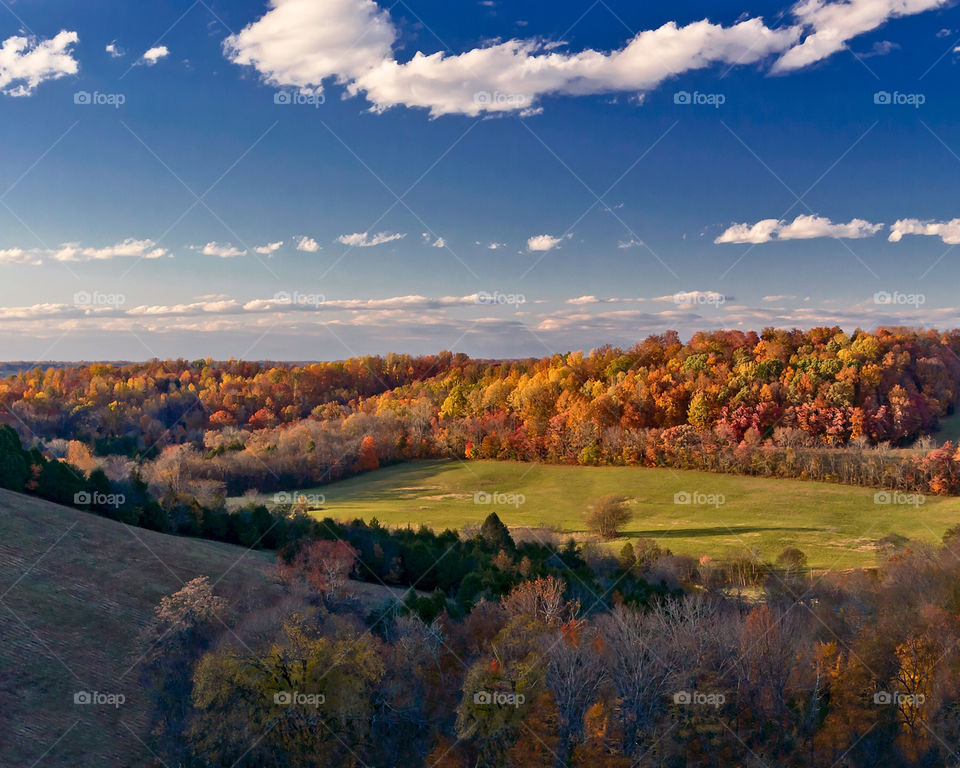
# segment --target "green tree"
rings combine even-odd
[[[7,425],[1,425],[0,430],[0,487],[20,492],[24,490],[25,484],[29,477],[29,470],[19,437],[15,431]]]
[[[481,527],[480,536],[489,547],[496,552],[503,550],[513,550],[515,545],[507,527],[500,519],[496,513],[490,513],[484,521]]]
[[[263,654],[249,655],[225,646],[202,657],[194,673],[193,703],[199,712],[189,732],[192,749],[203,765],[244,766],[283,765],[324,768],[367,762],[371,749],[370,730],[376,687],[384,674],[384,665],[376,651],[376,640],[368,633],[341,631],[325,637],[297,615],[284,622],[281,638]],[[251,747],[251,733],[260,736]]]
[[[688,423],[700,431],[708,428],[710,423],[710,410],[707,397],[703,391],[696,393],[691,400],[688,410]]]

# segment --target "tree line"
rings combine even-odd
[[[662,466],[832,481],[937,494],[960,492],[956,447],[952,443],[924,454],[897,450],[932,432],[954,409],[960,390],[960,333],[893,329],[848,334],[838,328],[699,333],[684,345],[674,332],[650,337],[630,350],[607,347],[536,360],[482,361],[459,355],[366,357],[334,363],[295,365],[181,360],[26,371],[0,381],[0,411],[28,442],[53,455],[66,456],[66,440],[83,442],[115,481],[138,469],[155,494],[184,490],[212,504],[217,495],[325,483],[393,461],[443,457],[572,463]]]

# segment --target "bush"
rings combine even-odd
[[[629,522],[632,516],[625,497],[614,494],[610,494],[595,500],[586,514],[585,520],[588,528],[604,538],[613,538],[617,536],[621,528]]]

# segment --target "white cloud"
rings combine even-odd
[[[200,248],[195,246],[194,249],[199,249],[204,255],[215,256],[222,258],[229,258],[246,255],[247,251],[236,247],[231,244],[222,244],[212,241]]]
[[[627,298],[618,298],[614,297],[608,298],[600,298],[593,295],[585,295],[575,298],[567,299],[565,303],[569,305],[584,306],[595,304],[620,303],[643,301],[643,299]]]
[[[618,242],[618,249],[626,249],[634,247],[642,246],[643,242],[632,237],[630,240]]]
[[[768,242],[773,239],[773,234],[782,223],[776,219],[766,219],[751,225],[747,223],[740,223],[732,225],[713,241],[716,243],[761,243]]]
[[[795,300],[797,297],[794,295],[772,295],[770,296],[765,296],[760,299],[764,302],[777,302],[787,300]]]
[[[258,246],[254,248],[257,253],[267,255],[271,255],[284,245],[283,241],[276,241],[278,242],[268,243],[262,246]]]
[[[649,90],[673,75],[717,63],[750,64],[787,49],[798,40],[799,30],[792,28],[771,30],[755,17],[726,28],[703,20],[682,27],[671,21],[657,29],[640,32],[622,48],[608,53],[589,49],[571,54],[556,52],[557,42],[515,39],[456,54],[416,52],[411,59],[401,64],[392,55],[398,35],[388,12],[370,0],[271,0],[267,14],[224,42],[224,53],[234,64],[254,66],[268,84],[318,90],[328,78],[345,85],[352,96],[363,92],[377,111],[400,105],[427,108],[432,115],[532,111],[541,97],[548,94],[578,95]]]
[[[774,52],[783,51],[797,39],[795,29],[769,30],[760,19],[750,19],[727,28],[702,20],[680,27],[674,22],[636,34],[623,48],[606,53],[590,49],[568,54],[559,52],[538,40],[511,40],[455,55],[417,53],[404,64],[388,58],[347,85],[350,94],[364,93],[378,111],[400,105],[429,108],[431,116],[456,113],[474,116],[486,113],[534,112],[542,97],[550,94],[581,95],[652,90],[670,76],[720,63],[753,63]]]
[[[54,260],[64,262],[76,262],[102,260],[109,260],[120,257],[130,257],[150,259],[160,258],[169,255],[167,249],[156,247],[156,243],[149,239],[139,240],[128,238],[113,245],[99,248],[87,247],[82,247],[77,243],[64,243],[59,248],[44,252]]]
[[[714,291],[682,291],[674,294],[652,298],[651,301],[662,302],[669,302],[684,306],[705,305],[719,305],[736,299],[732,296],[727,296],[721,293]]]
[[[114,42],[109,43],[105,46],[105,50],[112,58],[116,58],[121,57],[125,55],[125,51]]]
[[[40,254],[34,250],[26,250],[18,248],[11,248],[9,249],[0,249],[0,264],[26,264],[37,265],[41,263]]]
[[[801,0],[791,11],[796,23],[771,29],[759,18],[746,18],[728,27],[702,20],[683,25],[671,20],[660,27],[639,32],[621,48],[607,52],[588,49],[566,54],[557,50],[564,42],[513,38],[456,54],[416,52],[402,63],[393,56],[399,36],[388,11],[371,0],[270,0],[266,14],[223,42],[224,56],[238,65],[254,67],[268,84],[318,91],[330,80],[344,86],[349,95],[364,94],[376,111],[401,106],[426,108],[433,117],[446,114],[530,113],[538,111],[540,99],[549,94],[580,95],[624,92],[641,96],[671,77],[717,64],[750,65],[780,54],[773,70],[786,71],[810,65],[842,49],[849,39],[878,27],[890,18],[918,13],[945,5],[950,0]]]
[[[859,35],[876,29],[892,18],[917,14],[947,5],[951,0],[845,0],[838,2],[825,2],[821,0],[802,0],[792,8],[792,14],[803,28],[813,30],[801,42],[783,54],[773,66],[773,72],[783,72],[805,67],[822,60],[846,47],[848,41]]]
[[[883,40],[874,43],[870,51],[858,54],[861,59],[889,55],[892,51],[900,49],[900,45],[894,42]]]
[[[223,47],[226,57],[236,64],[255,67],[267,83],[276,86],[293,86],[301,88],[319,88],[329,77],[341,82],[355,79],[389,57],[397,35],[388,13],[370,0],[270,0],[268,13],[236,34],[226,38]]]
[[[732,225],[713,241],[717,243],[745,243],[756,244],[779,240],[811,239],[824,237],[852,239],[866,238],[874,235],[883,227],[882,223],[873,223],[860,219],[854,219],[847,223],[834,223],[829,218],[813,215],[799,215],[791,222],[775,219],[761,220],[754,224],[740,223]]]
[[[0,47],[0,92],[12,96],[29,96],[40,83],[78,73],[79,65],[73,55],[72,46],[78,42],[77,32],[63,30],[51,39],[40,41],[33,37],[13,36],[5,39]]]
[[[318,242],[314,239],[308,236],[301,236],[298,241],[296,247],[298,251],[313,253],[322,249]]]
[[[404,238],[406,233],[393,233],[383,232],[371,236],[370,234],[365,232],[341,235],[337,238],[340,243],[353,247],[370,247],[383,244]]]
[[[918,219],[904,219],[898,220],[891,226],[891,230],[888,240],[892,242],[899,242],[905,234],[937,236],[946,244],[960,244],[960,217],[949,221],[942,222],[934,221],[922,221]]]
[[[88,247],[76,242],[69,242],[52,249],[35,248],[31,249],[16,248],[0,249],[0,263],[16,263],[36,265],[42,264],[46,259],[63,262],[85,262],[127,257],[154,259],[172,255],[167,249],[160,247],[151,239],[138,240],[133,238],[128,238],[115,244],[103,247]]]
[[[422,237],[425,243],[429,243],[431,247],[440,248],[446,248],[446,242],[443,237],[437,236],[436,239],[429,233],[422,233]]]
[[[148,66],[152,66],[157,63],[160,59],[167,57],[169,54],[169,49],[165,46],[157,46],[149,49],[143,54],[141,61]]]
[[[494,241],[489,243],[490,244],[485,245],[486,249],[491,250],[495,250],[506,247],[506,243],[498,242]],[[476,245],[482,245],[484,244],[477,240]]]
[[[559,237],[555,237],[544,233],[543,235],[533,236],[528,239],[527,246],[529,251],[549,251],[556,247],[565,239],[572,237],[572,233]]]

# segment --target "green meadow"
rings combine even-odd
[[[790,545],[805,551],[812,569],[842,569],[876,564],[879,540],[891,534],[929,543],[937,542],[948,527],[960,522],[960,498],[927,497],[922,503],[876,503],[874,489],[811,482],[632,467],[579,467],[487,461],[424,461],[392,466],[319,488],[301,489],[299,493],[321,495],[312,506],[315,515],[343,520],[376,518],[386,525],[456,528],[477,524],[492,511],[511,527],[548,527],[583,539],[587,534],[582,518],[592,499],[609,493],[626,496],[634,514],[620,541],[648,536],[676,553],[721,557],[751,547],[770,560]]]

